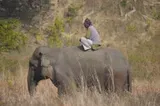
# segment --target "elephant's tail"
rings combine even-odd
[[[127,88],[129,92],[132,92],[132,78],[131,73],[131,69],[130,67],[127,71]]]

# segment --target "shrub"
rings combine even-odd
[[[68,46],[78,46],[79,44],[79,38],[73,35],[75,34],[71,33],[62,33],[63,35],[63,45]]]
[[[68,15],[69,17],[73,17],[77,16],[77,12],[78,8],[74,5],[73,4],[69,6],[68,9]]]
[[[0,19],[0,52],[3,51],[16,50],[20,49],[20,47],[24,45],[26,40],[27,40],[23,33],[21,32],[20,31],[21,24],[20,21],[19,21],[16,19]]]
[[[36,43],[39,43],[45,39],[43,35],[41,34],[43,33],[38,32],[36,34],[35,32]]]
[[[58,17],[55,19],[55,20],[53,25],[49,26],[48,30],[49,32],[49,36],[48,40],[49,46],[54,47],[52,46],[61,47],[62,45],[62,38],[61,40],[62,36],[62,32],[64,32],[64,23],[62,19]]]
[[[122,0],[120,3],[120,4],[122,7],[126,7],[127,3],[127,0]]]
[[[160,12],[154,11],[153,11],[152,15],[153,19],[158,20],[160,20]]]
[[[68,6],[68,9],[66,15],[66,19],[69,24],[73,19],[74,18],[78,15],[78,10],[83,6],[81,5],[77,5],[79,4],[75,5],[77,4],[72,4]]]
[[[135,32],[137,30],[136,25],[131,23],[132,24],[128,24],[126,27],[126,31],[129,32]]]

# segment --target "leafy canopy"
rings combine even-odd
[[[0,19],[0,52],[3,51],[16,50],[18,49],[25,44],[26,38],[26,37],[20,30],[21,24],[19,20],[15,19]]]

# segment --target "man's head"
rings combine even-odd
[[[87,28],[92,25],[92,23],[87,17],[84,22],[84,23],[85,28],[89,29]]]

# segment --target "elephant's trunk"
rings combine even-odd
[[[32,96],[34,94],[36,87],[36,82],[34,78],[35,78],[35,74],[34,76],[35,72],[31,66],[29,66],[28,77],[27,81],[28,79],[28,90],[30,95]]]

